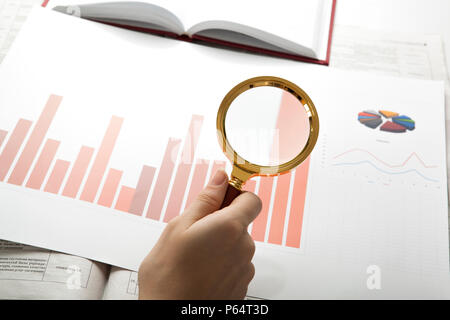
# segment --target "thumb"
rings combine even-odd
[[[206,187],[201,191],[197,197],[193,202],[185,211],[182,216],[183,217],[190,220],[194,222],[220,209],[222,203],[227,189],[228,183],[228,177],[225,171],[221,169],[219,169]]]

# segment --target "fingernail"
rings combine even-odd
[[[228,178],[225,172],[225,171],[219,169],[215,174],[212,180],[211,179],[211,184],[214,185],[222,185],[227,179]]]

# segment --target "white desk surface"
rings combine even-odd
[[[342,25],[350,25],[378,30],[402,32],[406,32],[418,34],[437,34],[441,35],[444,47],[447,66],[447,71],[450,60],[450,0],[337,0],[337,5],[335,23]]]

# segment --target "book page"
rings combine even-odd
[[[138,272],[133,271],[112,266],[108,280],[104,291],[103,298],[105,300],[138,300]]]
[[[109,270],[108,266],[84,258],[11,242],[0,240],[0,299],[101,299],[104,290]]]
[[[66,14],[78,17],[115,24],[124,25],[128,27],[134,27],[157,30],[173,33],[180,35],[184,33],[184,27],[181,21],[171,12],[162,7],[154,5],[150,3],[138,2],[125,2],[89,3],[84,5],[80,3],[73,5],[66,4],[62,6],[54,6],[57,1],[52,2],[53,10]]]

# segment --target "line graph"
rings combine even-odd
[[[412,158],[416,158],[424,168],[435,168],[438,166],[434,165],[428,165],[418,156],[416,152],[412,152],[402,163],[396,164],[391,164],[381,159],[375,155],[371,152],[367,150],[359,148],[353,148],[337,155],[333,157],[333,159],[337,159],[347,154],[358,152],[366,153],[367,154],[377,161],[386,166],[390,168],[395,168],[404,167]]]
[[[415,169],[411,169],[403,171],[397,172],[391,172],[381,169],[371,162],[367,160],[362,160],[364,161],[355,162],[339,163],[335,163],[331,165],[334,166],[356,166],[364,164],[368,164],[369,165],[380,172],[390,175],[402,175],[410,173],[415,173],[425,180],[432,182],[439,182],[439,180],[433,179],[426,176],[422,174],[422,173]]]

